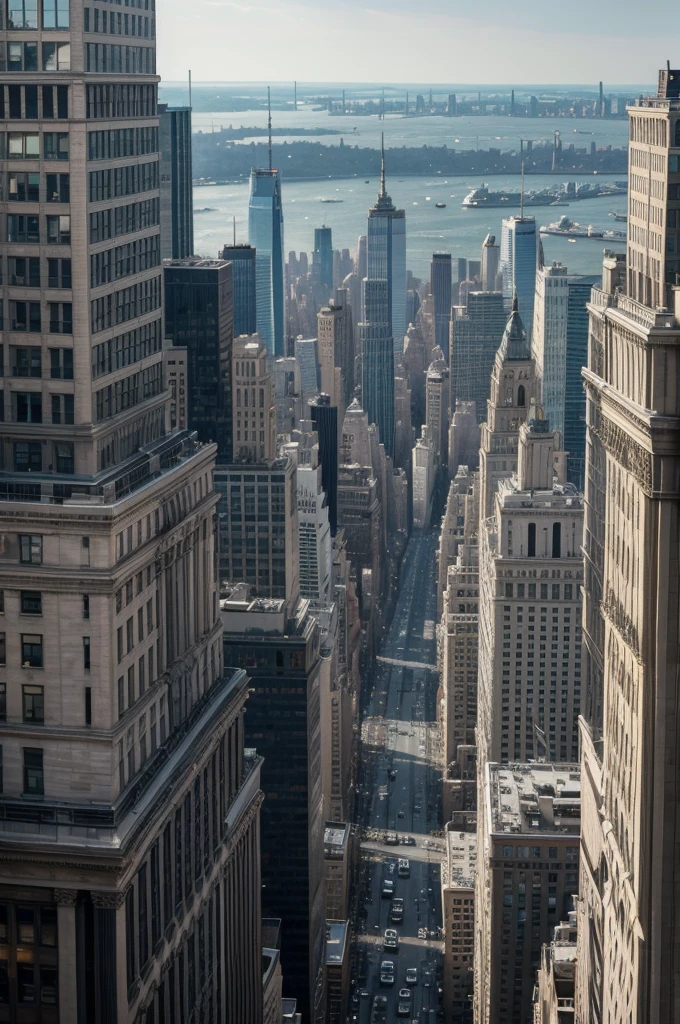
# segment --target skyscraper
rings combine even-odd
[[[496,239],[494,235],[490,234],[485,238],[482,248],[481,271],[482,290],[486,292],[492,292],[497,290],[501,286],[498,282],[500,263],[500,248],[496,243]]]
[[[502,225],[500,264],[503,282],[503,291],[506,301],[511,301],[516,293],[518,299],[520,313],[530,341],[533,322],[536,271],[537,263],[537,239],[535,218],[522,216],[518,218],[514,216],[503,220]]]
[[[313,270],[315,277],[315,282],[330,295],[333,285],[333,256],[332,229],[324,226],[315,229],[314,234]]]
[[[322,485],[326,495],[329,513],[329,519],[332,536],[336,533],[337,525],[338,453],[339,449],[338,426],[338,408],[331,403],[330,396],[321,393],[309,402],[310,417],[318,436],[319,459],[322,470]]]
[[[0,482],[0,590],[3,596],[2,751],[0,858],[4,916],[2,1010],[7,1020],[128,1022],[190,1017],[197,1000],[214,1019],[260,1019],[262,992],[258,856],[259,760],[245,757],[241,737],[247,682],[244,672],[224,671],[214,562],[215,446],[198,444],[188,431],[166,432],[167,397],[162,376],[162,272],[160,266],[160,190],[154,12],[144,8],[123,21],[114,46],[95,33],[88,5],[44,3],[10,8],[22,56],[42,53],[43,65],[11,88],[16,99],[41,105],[19,137],[32,150],[31,180],[41,182],[31,217],[42,232],[30,249],[44,276],[13,285],[26,252],[21,233],[25,215],[14,215],[1,249],[12,270],[1,290],[17,322],[30,301],[45,317],[42,337],[31,310],[32,335],[4,334],[7,397]],[[121,210],[138,231],[122,259],[110,234]],[[15,153],[3,160],[4,174],[23,179],[27,161]],[[143,196],[114,199],[118,174],[132,193],[146,183]],[[59,204],[42,206],[57,190]],[[132,70],[120,75],[121,59]]]
[[[587,364],[588,340],[588,305],[593,287],[600,287],[602,277],[584,276],[570,279],[568,289],[566,376],[563,445],[568,454],[567,467],[567,478],[582,492],[585,484],[586,411],[586,401],[581,369]]]
[[[232,368],[233,457],[235,462],[255,462],[273,460],[276,454],[276,415],[272,377],[266,350],[257,334],[235,338],[233,349]]]
[[[387,455],[392,456],[394,448],[394,361],[393,340],[389,327],[385,324],[366,323],[359,325],[360,338],[362,351],[362,392],[363,406],[368,416],[369,423],[375,423],[378,428],[380,440],[384,445]]]
[[[170,107],[166,104],[159,104],[160,199],[161,243],[162,258],[184,258],[194,254],[193,183],[191,137],[191,109],[187,107]]]
[[[285,304],[283,214],[279,171],[272,167],[270,134],[269,169],[252,169],[250,179],[249,218],[248,236],[250,244],[256,249],[256,276],[257,330],[270,355],[278,357],[285,355]]]
[[[492,368],[507,322],[503,296],[500,292],[474,292],[467,295],[467,306],[454,306],[450,328],[450,405],[453,412],[458,401],[475,401],[477,416],[480,422],[485,418]]]
[[[406,239],[404,210],[397,210],[386,191],[384,147],[382,157],[381,187],[377,201],[368,213],[367,250],[367,266],[366,281],[386,281],[386,298],[380,298],[378,308],[374,305],[375,293],[366,288],[364,295],[364,314],[363,319],[365,323],[386,325],[393,340],[395,357],[400,361],[406,329]],[[386,301],[387,319],[383,319]]]
[[[192,257],[182,260],[167,261],[164,265],[165,297],[165,335],[174,343],[187,349],[189,400],[187,413],[189,428],[197,430],[200,441],[217,440],[220,461],[230,462],[234,443],[232,438],[231,385],[233,334],[233,301],[232,264],[223,260]]]
[[[680,990],[678,860],[676,837],[680,828],[678,726],[679,523],[680,435],[680,302],[676,282],[680,133],[680,70],[661,70],[657,95],[630,108],[628,245],[624,293],[622,260],[609,255],[604,260],[602,289],[592,290],[588,367],[585,372],[587,412],[584,632],[586,651],[586,696],[582,735],[584,804],[578,914],[578,965],[576,1012],[583,1020],[667,1024],[678,1020]]]
[[[248,244],[224,245],[222,253],[222,259],[230,261],[232,265],[232,274],[234,298],[234,333],[235,337],[257,333],[256,276],[256,250]]]
[[[435,326],[435,343],[442,351],[448,360],[449,344],[449,329],[451,317],[452,295],[452,274],[451,253],[433,253],[430,270],[430,285],[433,299]]]

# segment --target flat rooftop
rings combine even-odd
[[[344,921],[326,920],[326,964],[329,965],[341,964],[344,959],[347,945],[348,933],[348,922]]]
[[[324,831],[324,856],[327,858],[341,858],[346,852],[350,829],[348,824],[343,823],[326,823]]]
[[[571,835],[578,836],[580,831],[581,803],[580,766],[576,764],[546,764],[538,763],[501,765],[493,763],[488,766],[488,802],[491,814],[491,829],[493,833],[523,834],[529,836],[538,834]]]
[[[445,861],[442,865],[442,888],[474,888],[475,884],[477,853],[477,837],[475,832],[462,832],[452,830],[445,833],[447,855]]]

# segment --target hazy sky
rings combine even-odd
[[[582,0],[554,3],[549,0],[485,0],[463,4],[452,0],[177,0],[162,0],[157,4],[159,73],[168,81],[184,79],[190,67],[195,81],[329,81],[457,83],[592,83],[602,78],[609,85],[653,81],[668,57],[676,67],[680,59],[659,28],[677,24],[677,6],[674,0],[654,0],[642,5],[632,0],[617,0],[613,3]]]

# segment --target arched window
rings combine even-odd
[[[536,553],[536,524],[532,522],[528,526],[528,557],[535,557]]]
[[[561,557],[561,523],[553,523],[552,540],[552,557],[557,558]]]
[[[518,395],[517,402],[518,406],[522,408],[525,407],[525,387],[521,384],[518,389]]]

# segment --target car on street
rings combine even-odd
[[[411,967],[406,970],[405,981],[406,985],[416,985],[418,981],[418,967]]]
[[[398,952],[399,946],[399,940],[397,931],[389,928],[385,930],[383,943],[385,951]]]
[[[415,837],[411,836],[403,836],[401,840],[402,845],[411,846],[415,846],[417,845]]]
[[[392,898],[394,894],[395,888],[395,884],[393,879],[385,878],[382,883],[381,894],[382,898]]]
[[[399,836],[395,833],[388,833],[384,841],[386,845],[394,846],[399,845]]]
[[[392,780],[396,779],[397,775],[397,769],[393,768],[389,770],[388,775],[391,780]]]
[[[398,862],[398,868],[397,872],[399,878],[410,878],[410,864],[407,858],[400,858]]]
[[[379,995],[374,998],[371,1013],[371,1024],[386,1024],[387,1018],[387,998]]]
[[[403,898],[395,897],[392,901],[390,909],[390,920],[394,923],[399,923],[403,921],[404,911],[404,903]]]
[[[409,1017],[411,1013],[411,998],[412,994],[409,988],[402,988],[399,992],[398,996],[397,1011],[397,1017]]]
[[[400,818],[404,818],[404,812],[403,810],[399,810],[397,813],[397,817]]]
[[[390,986],[394,985],[395,980],[394,971],[394,962],[390,960],[383,960],[380,967],[380,985]]]

